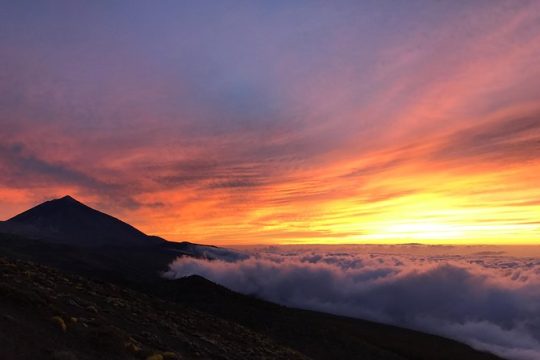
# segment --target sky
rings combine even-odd
[[[173,240],[217,244],[368,243],[540,244],[540,3],[536,1],[128,1],[0,1],[0,219],[6,219],[42,201],[69,194],[90,205],[125,220],[144,231]]]

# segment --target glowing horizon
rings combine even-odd
[[[13,2],[1,13],[0,66],[0,219],[6,219],[40,202],[69,194],[144,231],[176,241],[188,241],[219,245],[324,243],[540,244],[540,3],[481,1],[470,3],[416,1],[400,4],[373,2],[331,4],[323,3],[222,4],[122,2],[108,5],[70,2],[47,3],[37,1],[31,5]]]

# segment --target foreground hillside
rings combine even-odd
[[[78,356],[66,359],[100,359],[105,353],[112,359],[133,359],[144,358],[155,352],[173,352],[186,358],[237,359],[269,358],[356,359],[476,359],[481,360],[498,359],[493,355],[480,352],[456,341],[392,326],[320,313],[289,308],[233,292],[198,276],[171,281],[155,277],[153,282],[131,280],[130,286],[138,291],[118,285],[116,276],[110,277],[115,264],[109,262],[109,271],[96,273],[93,280],[74,274],[78,271],[73,262],[68,262],[69,271],[65,272],[30,262],[0,257],[0,312],[5,315],[0,318],[0,359],[48,359],[57,351],[68,351]],[[81,251],[78,257],[81,273],[85,273],[97,261]],[[51,319],[58,315],[66,322],[67,330],[64,334]],[[70,317],[77,318],[77,323],[71,323]],[[74,248],[65,254],[78,253]],[[141,348],[135,353],[131,352],[135,348]],[[59,268],[66,263],[58,263]],[[105,264],[100,258],[101,267]],[[35,252],[31,257],[37,259]]]
[[[50,268],[23,261],[13,261],[0,256],[0,358],[4,360],[29,359],[81,360],[86,359],[143,359],[155,355],[154,359],[299,359],[306,358],[292,350],[277,344],[268,338],[238,325],[186,307],[106,283],[91,281],[79,276],[65,274]]]

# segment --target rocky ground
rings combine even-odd
[[[306,359],[302,354],[277,344],[270,339],[244,327],[212,316],[187,307],[103,282],[92,281],[76,275],[70,275],[31,262],[12,260],[0,257],[0,358],[5,360],[16,359],[54,359],[58,360],[93,359],[146,359],[150,360],[183,359]]]

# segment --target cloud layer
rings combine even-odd
[[[218,253],[209,248],[207,259],[179,258],[170,265],[170,270],[165,276],[175,278],[197,274],[237,291],[289,306],[322,311],[404,326],[450,337],[470,344],[479,349],[486,349],[509,359],[532,360],[540,358],[540,257],[510,256],[500,249],[491,250],[481,249],[466,254],[437,247],[419,249],[413,246],[379,247],[359,247],[342,248],[324,247],[320,248],[276,247],[248,251],[242,255],[223,252]]]

